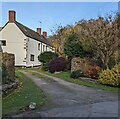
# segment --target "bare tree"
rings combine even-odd
[[[113,19],[111,15],[109,15],[109,16],[105,18],[101,17],[100,17],[96,20],[92,19],[88,21],[83,21],[80,23],[81,29],[80,37],[85,41],[87,40],[89,43],[91,47],[96,55],[96,56],[100,58],[104,66],[104,68],[107,68],[108,66],[108,62],[109,64],[110,59],[118,49],[120,45],[120,40],[119,33],[120,27],[118,22],[119,16],[118,16],[114,18]]]

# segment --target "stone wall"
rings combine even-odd
[[[12,91],[18,87],[19,83],[18,79],[17,81],[16,79],[15,82],[10,82],[12,83],[2,85],[2,96],[5,96],[12,92]]]
[[[83,58],[85,59],[78,57],[74,58],[73,58],[71,62],[71,72],[77,70],[81,70],[83,72],[89,67],[91,63],[90,63],[89,59],[87,59]]]
[[[82,71],[85,77],[94,78],[94,79],[98,79],[99,75],[100,71],[101,73],[101,68],[98,66],[96,61],[94,60],[96,59],[91,59],[76,57],[78,58],[73,58],[71,64],[71,72],[74,71],[78,70]]]
[[[15,80],[15,66],[14,68],[15,62],[15,58],[13,54],[3,53],[2,54],[2,96],[5,96],[18,87],[19,83],[19,81],[17,80]]]
[[[13,54],[3,53],[2,56],[2,84],[9,83],[10,82],[14,82],[15,80],[15,67],[14,66],[15,62],[15,58]]]

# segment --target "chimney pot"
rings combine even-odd
[[[41,28],[37,28],[37,32],[40,36],[41,34]]]
[[[44,31],[43,34],[44,38],[48,37],[47,36],[47,32]]]
[[[9,22],[15,22],[16,20],[16,12],[14,11],[9,11]]]

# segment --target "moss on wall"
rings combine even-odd
[[[13,82],[15,81],[15,67],[14,66],[15,62],[15,58],[13,54],[3,53],[2,56],[2,84]]]

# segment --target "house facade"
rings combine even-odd
[[[42,35],[41,32],[41,28],[37,28],[36,31],[34,31],[31,29],[16,21],[16,12],[14,11],[9,11],[9,20],[5,25],[0,31],[0,40],[3,51],[4,52],[11,53],[15,55],[15,66],[22,66],[26,67],[37,66],[41,65],[41,62],[39,62],[38,57],[41,53],[46,51],[50,51],[54,52],[55,51],[53,46],[52,45],[47,39],[47,32],[44,31]]]

